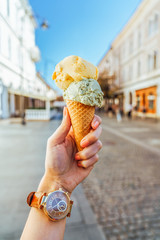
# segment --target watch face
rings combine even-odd
[[[46,203],[46,209],[45,209],[48,215],[51,219],[56,219],[56,220],[64,218],[68,214],[69,210],[70,202],[69,198],[66,194],[66,193],[60,190],[53,192],[49,194]]]

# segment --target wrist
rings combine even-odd
[[[64,189],[62,190],[69,193],[68,194],[70,197],[72,192],[68,190],[68,189],[59,178],[55,177],[52,177],[46,173],[45,173],[41,180],[37,190],[37,192],[44,192],[48,194],[49,193],[53,191],[55,191],[59,189],[60,188]]]
[[[37,192],[32,192],[28,195],[27,200],[27,202],[30,207],[34,207],[42,210],[49,219],[49,220],[54,221],[58,221],[63,219],[66,217],[70,217],[73,202],[70,198],[70,193],[62,186],[58,180],[57,182],[57,178],[53,178],[45,174],[44,174],[38,187]]]

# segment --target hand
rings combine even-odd
[[[76,186],[88,176],[94,165],[98,161],[98,157],[97,152],[101,149],[102,145],[101,141],[98,140],[101,133],[102,129],[100,125],[101,121],[100,117],[95,115],[91,125],[92,128],[89,134],[84,137],[81,142],[81,146],[85,149],[77,153],[77,149],[74,138],[73,130],[72,130],[70,117],[67,109],[65,106],[63,113],[63,121],[59,127],[52,136],[48,139],[46,156],[45,165],[45,174],[40,185],[39,189],[41,190],[43,185],[48,185],[52,182],[58,186],[60,186],[67,190],[70,194]]]

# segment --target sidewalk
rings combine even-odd
[[[87,200],[83,190],[82,185],[79,185],[75,191],[72,197],[73,201],[74,199],[74,204],[72,210],[72,214],[70,219],[67,219],[67,225],[64,240],[104,240],[106,239],[103,233],[101,228],[98,225],[96,219],[90,206],[88,200]]]
[[[1,217],[0,220],[0,240],[18,240],[20,237],[30,209],[26,203],[26,197],[29,192],[36,190],[44,171],[44,164],[46,145],[47,139],[58,126],[61,121],[39,122],[31,122],[24,126],[17,124],[10,124],[3,120],[0,124],[0,185],[1,191],[0,196],[0,205],[2,206],[0,212]],[[85,196],[81,184],[75,191],[72,196],[74,203],[71,218],[67,218],[67,223],[65,236],[64,240],[106,240],[101,229],[97,224],[95,217]]]

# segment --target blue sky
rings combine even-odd
[[[104,55],[113,40],[130,18],[142,0],[44,0],[29,0],[35,14],[47,19],[50,25],[49,29],[45,31],[39,28],[36,31],[36,43],[40,49],[41,53],[41,60],[37,65],[37,70],[43,74],[47,82],[54,87],[55,87],[51,78],[55,65],[66,56],[73,55],[78,55],[96,65]],[[41,22],[44,18],[39,18],[37,22]]]

